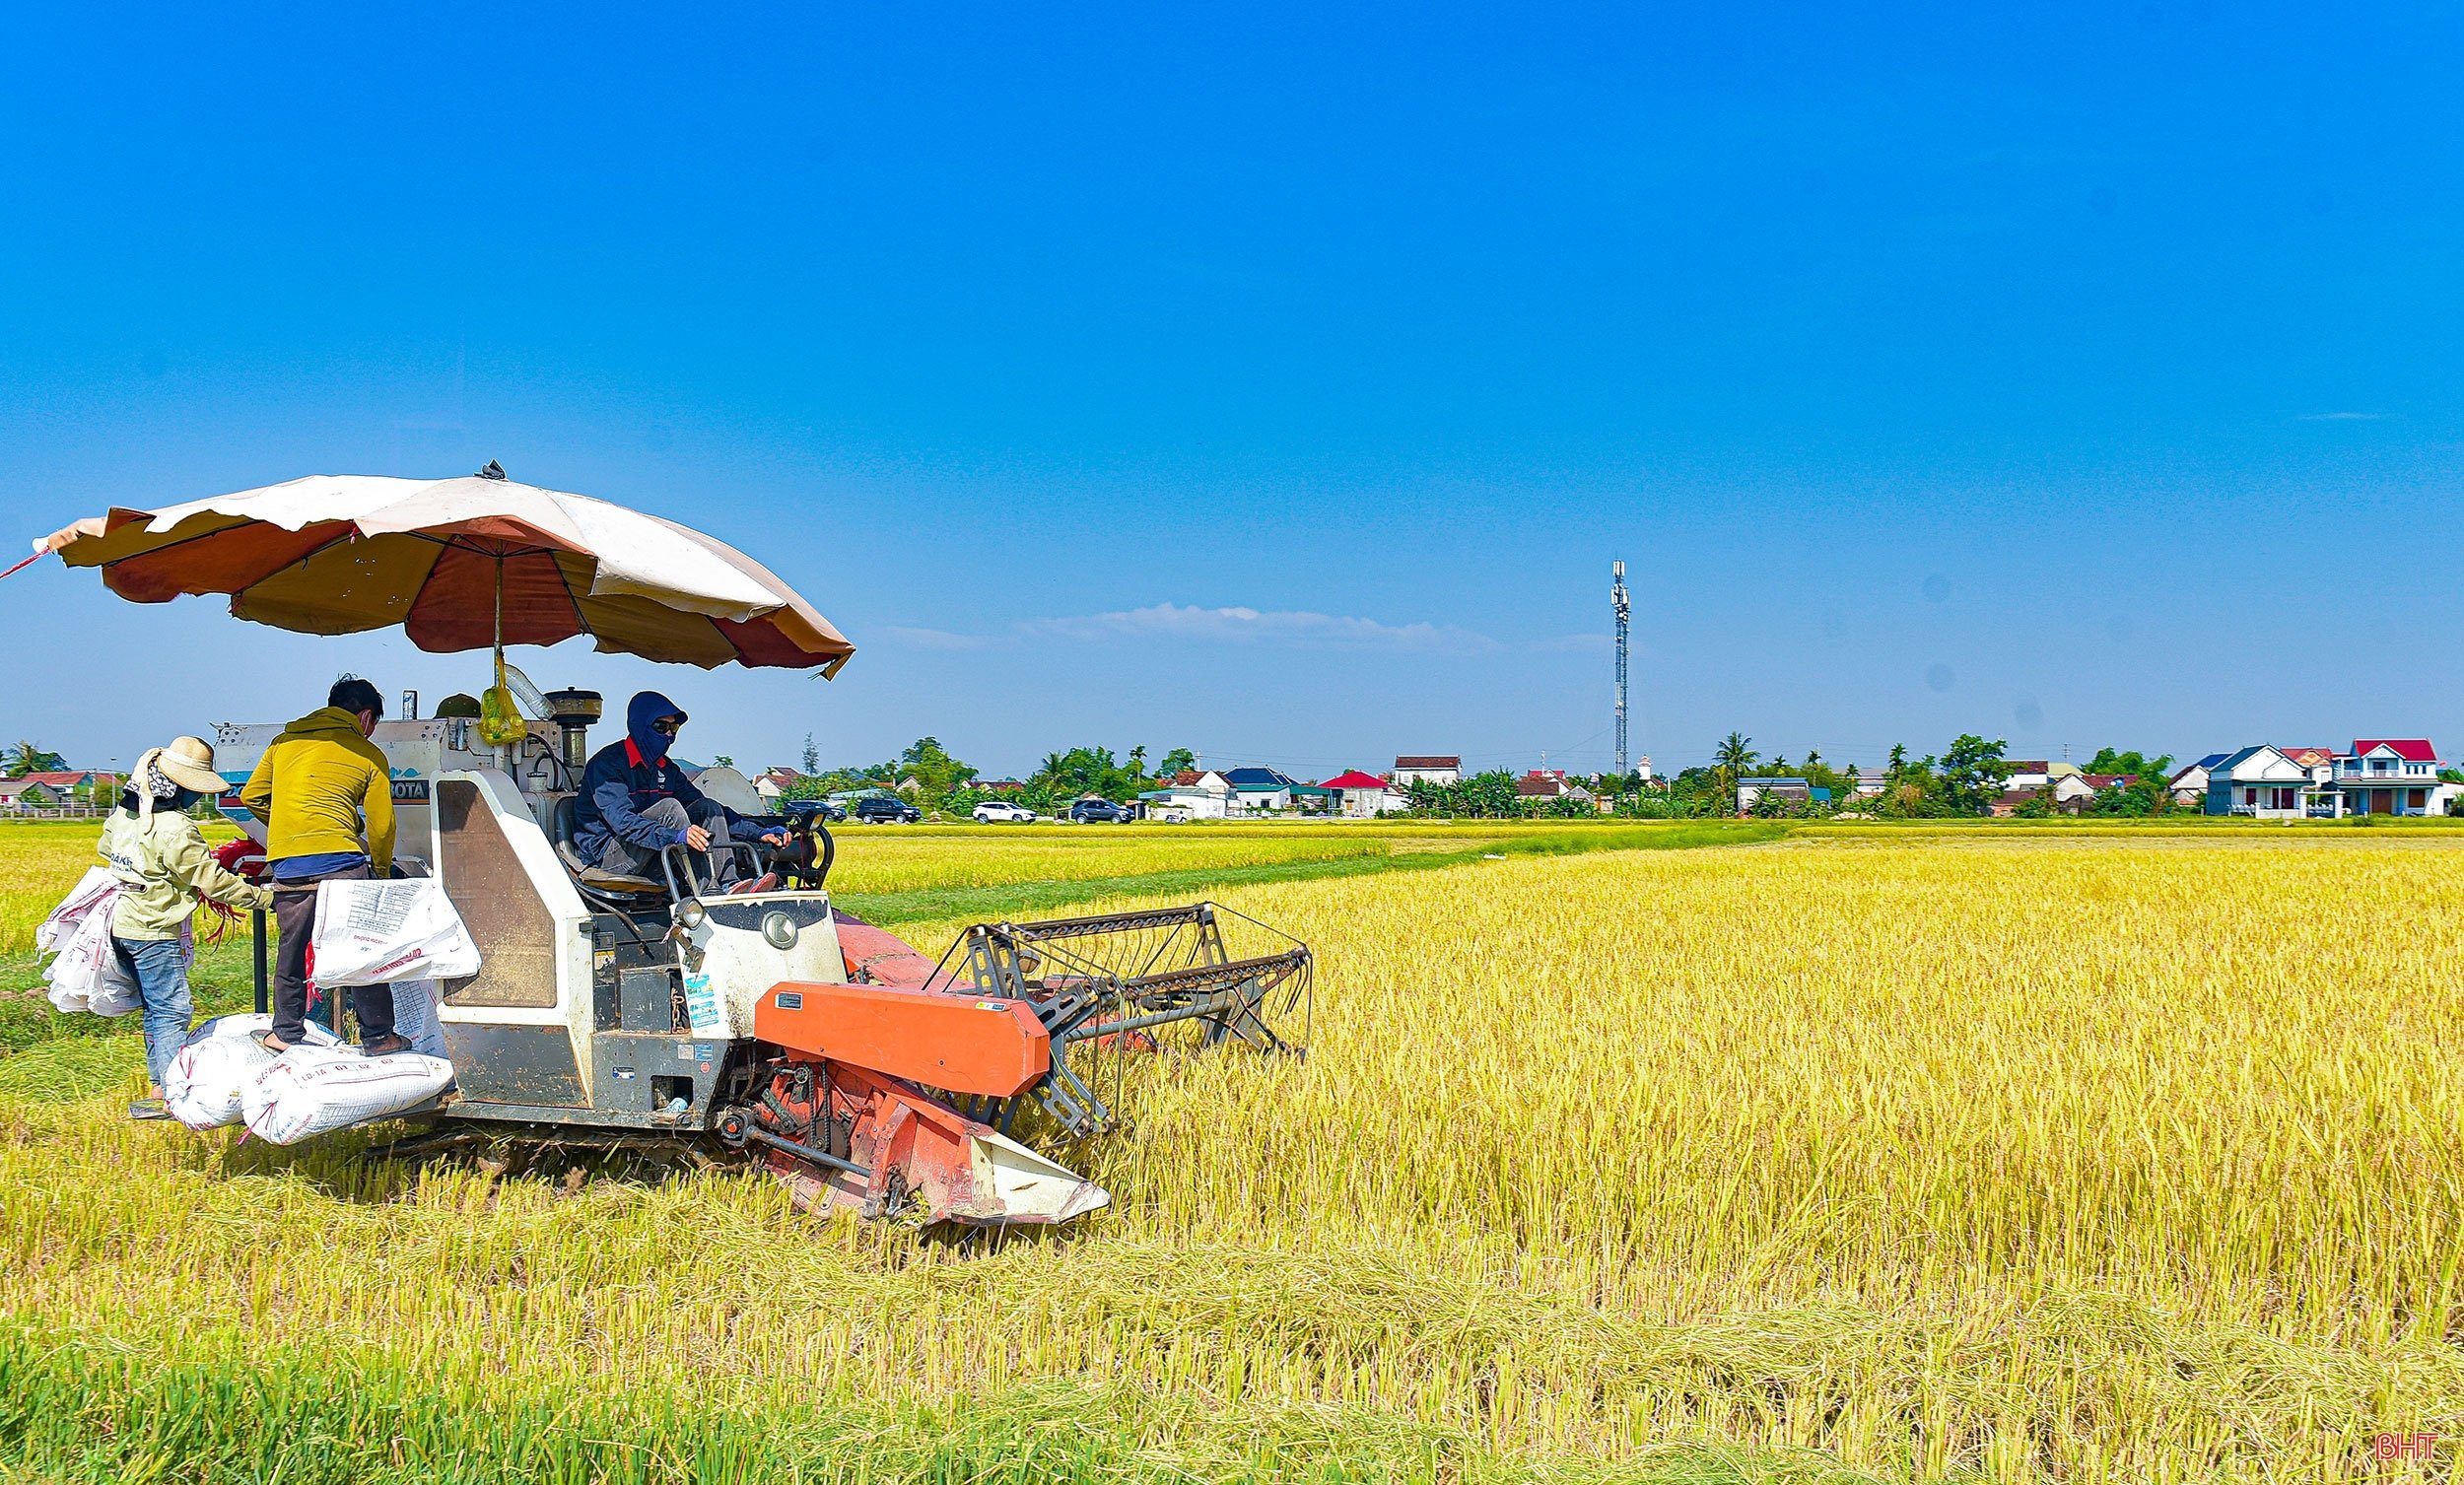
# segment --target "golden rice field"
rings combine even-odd
[[[0,1432],[56,1478],[107,1478],[84,1459],[165,1470],[226,1416],[302,1418],[329,1452],[363,1433],[352,1475],[320,1475],[317,1451],[232,1440],[229,1478],[1563,1479],[2141,1481],[2448,1478],[2455,1439],[2430,1460],[2374,1458],[2377,1435],[2464,1435],[2463,837],[2392,832],[2117,836],[1876,831],[1748,846],[1531,857],[1230,889],[1225,902],[1310,940],[1321,960],[1313,1053],[1301,1063],[1226,1055],[1147,1063],[1132,1089],[1135,1129],[1078,1153],[1116,1203],[1066,1233],[986,1246],[795,1214],[760,1182],[722,1174],[657,1184],[354,1164],[340,1148],[275,1151],[114,1118],[135,1074],[132,1039],[53,1042],[0,1060]]]
[[[840,852],[830,880],[834,891],[862,895],[1025,881],[1099,879],[1163,871],[1338,860],[1468,848],[1504,836],[1541,834],[1547,827],[1484,822],[1475,825],[1209,824],[1198,826],[1001,826],[838,827]],[[0,824],[0,955],[30,951],[34,927],[91,864],[101,823],[82,820]],[[216,821],[204,827],[212,840],[230,839],[237,831]]]
[[[841,892],[868,894],[1030,880],[1126,876],[1165,869],[1220,867],[1272,862],[1329,860],[1390,853],[1392,835],[1359,828],[1279,826],[1246,829],[1211,825],[1187,827],[1049,826],[838,827],[839,855],[829,885]]]

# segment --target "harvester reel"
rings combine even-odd
[[[1052,1070],[1029,1091],[1046,1114],[1066,1136],[1084,1138],[1119,1126],[1113,1108],[1099,1092],[1102,1064],[1131,1050],[1207,1049],[1237,1040],[1262,1052],[1302,1054],[1304,1048],[1275,1028],[1298,1018],[1305,1039],[1312,998],[1312,952],[1297,940],[1212,902],[1186,907],[1024,923],[982,924],[968,930],[944,956],[934,981],[957,991],[1023,999],[1033,1006],[1050,1039]],[[1008,1131],[1024,1099],[962,1102],[968,1115]],[[1196,1035],[1176,1038],[1173,1028],[1186,1024]]]

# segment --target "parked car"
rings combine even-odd
[[[977,804],[971,812],[977,823],[1033,823],[1039,818],[1033,810],[1007,801],[990,800]]]
[[[820,815],[829,824],[843,823],[849,818],[846,805],[825,799],[802,799],[785,802],[783,813],[790,819],[800,819],[807,816]]]
[[[897,823],[918,823],[924,817],[920,809],[894,797],[886,796],[870,796],[856,801],[853,807],[854,818],[868,824]]]
[[[1121,823],[1130,818],[1122,808],[1111,801],[1099,798],[1086,798],[1074,802],[1067,811],[1066,818],[1074,823]]]

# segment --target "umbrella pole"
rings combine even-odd
[[[495,558],[494,632],[494,683],[501,693],[506,690],[506,680],[502,634],[503,571],[504,555],[500,550]],[[496,747],[499,767],[518,792],[519,784],[515,776],[516,753],[513,744],[498,743]]]

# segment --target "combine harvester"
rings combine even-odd
[[[593,635],[599,646],[662,659],[838,669],[854,647],[777,578],[721,543],[617,506],[484,475],[439,482],[323,476],[156,511],[116,510],[46,539],[70,566],[100,566],[110,588],[140,601],[228,592],[236,615],[316,634],[401,625],[424,649],[498,648],[499,679],[483,718],[399,718],[375,730],[393,776],[398,855],[434,873],[481,951],[477,975],[445,982],[439,1016],[456,1086],[396,1153],[419,1154],[480,1138],[656,1152],[766,1165],[807,1206],[978,1225],[1059,1224],[1107,1204],[1108,1193],[1021,1139],[1083,1140],[1113,1127],[1122,1058],[1242,1044],[1263,1053],[1297,1050],[1281,1028],[1306,1015],[1313,969],[1307,946],[1212,903],[1125,914],[969,927],[938,960],[833,907],[826,885],[835,846],[818,817],[802,816],[784,851],[738,844],[745,880],[777,872],[781,889],[725,896],[701,877],[708,858],[671,846],[655,880],[585,868],[569,845],[574,798],[602,700],[583,690],[537,695],[502,660],[501,645]],[[225,725],[217,737],[218,766],[237,786],[280,728]]]

